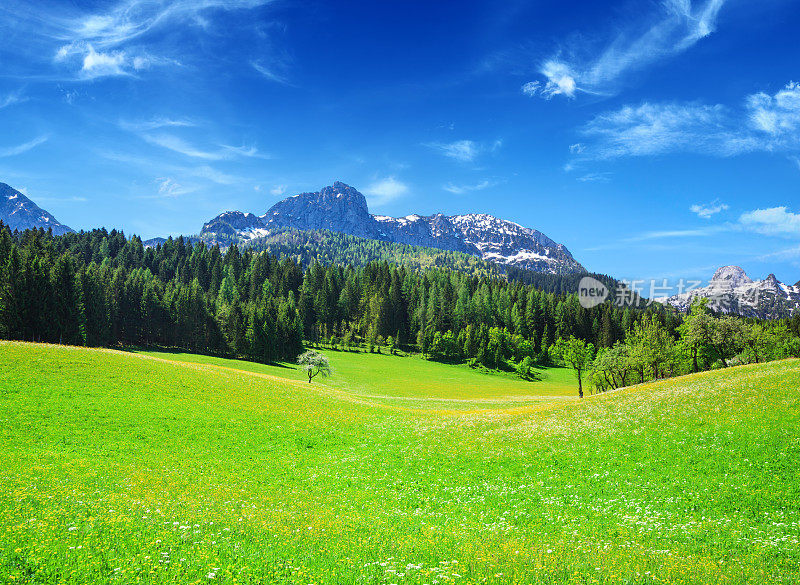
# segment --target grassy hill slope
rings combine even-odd
[[[179,363],[119,352],[2,342],[0,352],[0,582],[446,583],[786,583],[800,580],[800,362],[795,360],[735,368],[646,385],[586,399],[490,409],[415,408],[368,397],[341,386],[306,383],[206,364]]]
[[[316,377],[314,382],[344,391],[357,396],[389,404],[411,406],[421,408],[468,408],[505,406],[545,400],[577,399],[577,382],[571,369],[556,367],[547,368],[539,367],[533,368],[532,380],[522,380],[513,372],[496,372],[489,373],[471,368],[464,364],[454,365],[425,360],[417,355],[403,355],[373,354],[339,351],[325,351],[336,374],[329,378]],[[187,353],[160,351],[143,351],[142,354],[163,359],[210,365],[272,375],[281,378],[306,382],[308,377],[294,364],[286,363],[271,365]]]

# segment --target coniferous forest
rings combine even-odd
[[[162,346],[263,361],[294,357],[302,350],[302,341],[328,342],[333,338],[343,344],[417,346],[433,357],[448,359],[476,358],[490,367],[512,357],[543,355],[557,337],[575,335],[601,346],[613,346],[636,317],[632,310],[621,311],[607,304],[588,311],[579,306],[576,296],[556,295],[498,277],[476,277],[460,271],[434,268],[422,271],[377,261],[358,267],[313,263],[305,268],[290,258],[277,259],[273,256],[231,246],[226,251],[177,238],[147,249],[138,237],[126,238],[123,232],[100,230],[54,237],[41,229],[14,233],[4,226],[0,231],[0,335],[4,338],[95,346]],[[670,327],[677,325],[667,313],[662,314]]]
[[[39,229],[13,233],[6,227],[0,228],[0,338],[105,347],[132,346],[163,347],[264,362],[295,358],[307,343],[323,343],[347,349],[360,345],[372,351],[403,349],[417,351],[429,358],[495,368],[511,368],[520,363],[545,363],[552,359],[555,342],[575,337],[596,351],[620,345],[642,322],[675,339],[679,338],[682,315],[657,304],[645,308],[619,307],[607,302],[591,309],[582,308],[576,295],[547,292],[521,278],[472,275],[462,270],[411,267],[374,261],[358,266],[312,262],[305,267],[293,259],[231,246],[225,251],[179,238],[146,248],[140,238],[102,229],[56,236]],[[797,318],[788,323],[796,335],[800,323]],[[529,280],[545,286],[549,280],[533,276]]]

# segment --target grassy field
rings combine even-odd
[[[0,583],[290,583],[294,584],[595,583],[796,583],[800,581],[800,361],[733,368],[650,384],[585,399],[504,404],[508,396],[546,395],[546,391],[487,387],[499,404],[489,409],[479,383],[456,388],[470,371],[441,370],[444,380],[427,383],[410,374],[370,385],[371,372],[392,372],[390,357],[333,355],[339,373],[326,385],[292,381],[292,369],[280,376],[259,366],[178,362],[110,351],[0,342]],[[396,406],[392,397],[466,401],[464,408]],[[428,368],[409,360],[409,368]]]
[[[329,378],[316,377],[314,383],[324,385],[370,401],[419,408],[491,408],[552,400],[577,399],[577,384],[573,371],[565,368],[534,368],[533,380],[523,380],[513,373],[493,372],[488,374],[464,365],[449,365],[425,360],[416,355],[400,356],[333,351],[323,351],[329,358],[335,374]],[[264,365],[240,360],[232,360],[186,353],[144,351],[143,355],[178,361],[212,365],[275,376],[297,381],[307,382],[307,376],[293,364]]]

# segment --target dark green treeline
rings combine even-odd
[[[378,261],[361,267],[312,264],[305,270],[293,260],[231,247],[226,252],[178,239],[147,249],[138,237],[126,238],[122,232],[99,230],[55,237],[40,229],[13,233],[0,226],[0,334],[1,338],[96,346],[161,346],[267,362],[295,357],[302,349],[304,340],[349,346],[360,343],[373,347],[386,344],[419,349],[433,359],[474,360],[492,368],[529,357],[546,362],[549,348],[557,338],[579,337],[599,347],[612,347],[645,312],[606,304],[588,310],[581,307],[575,295],[561,295],[497,277],[479,277],[452,270],[434,269],[419,271]],[[676,331],[680,317],[659,307],[648,309],[670,331]]]

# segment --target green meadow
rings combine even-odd
[[[726,369],[642,385],[577,400],[571,372],[559,369],[540,370],[534,382],[406,357],[329,352],[335,376],[309,385],[290,365],[269,366],[183,354],[143,354],[0,341],[0,583],[249,583],[334,584],[621,583],[800,583],[800,360],[790,360]]]
[[[416,355],[371,354],[340,351],[325,351],[336,374],[328,378],[317,377],[313,381],[353,396],[389,404],[429,408],[475,408],[527,403],[531,401],[545,401],[577,398],[577,382],[572,370],[564,368],[533,368],[532,380],[522,380],[516,374],[494,371],[488,373],[462,365],[450,365],[426,360]],[[157,358],[225,367],[274,376],[300,382],[308,382],[305,374],[292,364],[265,365],[241,360],[233,360],[187,353],[146,351],[141,354]]]

